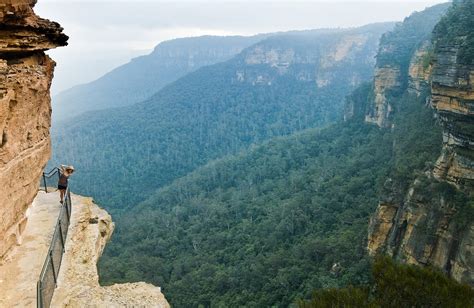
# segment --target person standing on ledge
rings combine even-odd
[[[58,182],[58,189],[60,192],[60,203],[63,204],[64,196],[65,195],[68,184],[68,180],[74,171],[74,167],[72,166],[61,165],[60,168],[60,174]]]

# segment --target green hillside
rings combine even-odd
[[[407,94],[405,83],[399,95],[392,98],[394,108],[393,129],[381,129],[363,122],[373,94],[373,85],[367,84],[360,87],[347,98],[347,103],[352,105],[353,114],[350,120],[319,128],[289,131],[289,136],[272,138],[237,154],[215,160],[174,181],[151,195],[143,202],[117,217],[117,231],[99,266],[102,283],[145,280],[161,286],[173,307],[224,307],[229,305],[253,307],[288,306],[300,298],[308,298],[314,288],[326,288],[369,284],[370,269],[366,249],[368,222],[386,188],[386,181],[390,179],[403,190],[438,157],[441,147],[441,131],[433,117],[433,111],[425,104],[428,92],[419,96]],[[413,33],[418,23],[431,22],[425,15],[434,14],[439,17],[439,11],[435,8],[411,16],[407,22],[397,27],[394,34],[385,37],[395,37],[400,33]],[[409,44],[393,39],[393,46],[403,45],[408,58],[422,40],[428,37],[428,33],[421,33]],[[322,108],[332,108],[338,101],[333,101]],[[278,41],[274,38],[270,38],[271,45]],[[298,120],[294,113],[289,119]],[[431,31],[418,26],[421,31]],[[301,49],[308,51],[307,45]]]
[[[117,231],[100,264],[102,283],[143,280],[162,286],[171,304],[176,307],[223,306],[229,303],[251,307],[287,306],[299,297],[307,297],[313,288],[320,287],[327,288],[367,282],[369,273],[365,247],[368,219],[375,208],[384,183],[390,174],[403,172],[406,179],[423,170],[426,162],[433,162],[439,153],[441,135],[430,109],[423,106],[424,100],[406,96],[398,103],[402,107],[395,120],[398,125],[392,133],[363,123],[361,116],[325,129],[312,129],[286,137],[277,138],[238,155],[217,160],[174,182],[158,192],[117,220]],[[357,91],[351,99],[359,104],[364,104],[371,87],[365,86]],[[417,147],[406,148],[407,142],[417,140]]]
[[[147,101],[128,107],[87,113],[53,129],[53,162],[74,164],[77,170],[73,182],[75,192],[92,196],[105,208],[114,210],[133,205],[145,199],[149,193],[165,185],[213,159],[237,152],[254,143],[258,143],[276,136],[287,135],[307,128],[323,126],[340,118],[345,96],[361,82],[371,79],[375,54],[381,34],[393,26],[389,23],[372,25],[348,30],[328,30],[287,33],[269,38],[245,50],[240,54],[227,62],[205,67],[180,79],[163,89]],[[350,44],[345,56],[335,61],[332,56],[340,45]]]

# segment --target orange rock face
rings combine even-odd
[[[57,24],[41,18],[35,15],[32,8],[36,2],[32,0],[0,0],[0,158],[0,260],[12,246],[21,242],[21,235],[27,220],[27,210],[37,192],[40,176],[44,167],[50,156],[50,139],[49,135],[51,108],[49,91],[55,64],[49,57],[44,54],[44,50],[65,45],[68,37],[61,32],[62,28]]]

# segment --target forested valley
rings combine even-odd
[[[267,36],[225,61],[203,67],[168,84],[148,99],[130,106],[86,113],[54,128],[54,163],[64,159],[76,165],[78,170],[71,182],[78,193],[92,196],[114,216],[116,230],[98,265],[102,285],[143,280],[160,286],[172,307],[346,307],[356,303],[361,307],[410,306],[421,307],[426,303],[472,305],[474,296],[471,289],[450,279],[439,270],[398,264],[403,258],[371,257],[368,253],[368,227],[381,200],[396,200],[401,205],[405,196],[415,195],[423,202],[457,209],[458,226],[467,228],[472,216],[473,197],[455,185],[430,176],[443,148],[443,129],[438,116],[430,104],[431,90],[428,79],[416,70],[429,71],[434,61],[434,46],[450,33],[472,39],[463,31],[471,20],[455,6],[442,18],[450,4],[441,4],[413,14],[400,23],[375,24],[353,29],[334,29],[281,33]],[[461,56],[469,66],[471,48],[462,48]],[[464,26],[455,27],[457,15]]]

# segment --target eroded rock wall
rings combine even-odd
[[[434,175],[439,179],[446,180],[460,187],[472,186],[474,182],[474,65],[459,63],[458,56],[461,46],[454,44],[450,45],[441,44],[437,49],[432,77],[432,94],[431,101],[432,107],[436,110],[443,127],[443,147],[442,154],[436,164]]]
[[[40,176],[45,165],[50,156],[50,141],[49,134],[51,109],[49,92],[55,64],[43,51],[59,46],[66,45],[67,37],[62,32],[62,28],[57,24],[41,18],[35,15],[32,9],[36,1],[32,0],[0,0],[0,7],[0,259],[12,246],[21,242],[21,235],[27,220],[27,211],[29,206],[37,193]]]
[[[435,266],[457,280],[474,286],[474,189],[474,93],[473,89],[474,61],[459,58],[462,46],[466,47],[466,34],[455,37],[448,33],[448,39],[441,40],[436,36],[433,43],[425,42],[413,55],[410,66],[408,92],[418,95],[424,92],[425,85],[429,83],[431,93],[428,100],[443,130],[443,147],[434,168],[419,176],[410,186],[407,192],[392,187],[380,203],[370,222],[368,242],[368,250],[370,254],[387,253],[395,258],[410,264]],[[473,15],[474,5],[454,9],[464,10],[461,15]],[[425,63],[428,56],[430,64]],[[453,26],[451,20],[448,25]],[[470,12],[465,11],[470,8]]]
[[[461,208],[466,201],[456,202],[457,197],[452,187],[434,178],[430,173],[419,178],[413,183],[404,199],[400,202],[392,202],[382,201],[378,206],[376,212],[371,219],[369,230],[368,250],[371,255],[379,253],[386,253],[401,261],[421,266],[434,266],[461,282],[474,285],[474,221],[468,217],[462,217],[467,214],[462,212]]]

